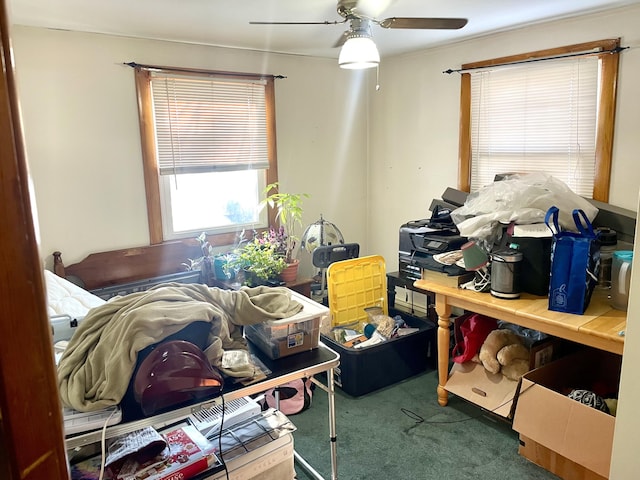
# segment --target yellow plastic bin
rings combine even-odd
[[[331,337],[321,334],[321,340],[341,355],[340,365],[335,371],[335,383],[346,393],[353,396],[359,396],[398,382],[427,370],[429,354],[433,355],[433,348],[435,344],[435,326],[432,322],[401,314],[408,325],[419,330],[408,335],[394,338],[372,346],[360,349],[345,347]],[[332,327],[356,328],[369,321],[365,308],[372,307],[380,307],[384,314],[388,314],[386,270],[383,257],[375,255],[331,263],[327,271],[328,300]]]
[[[388,315],[386,272],[384,257],[377,255],[363,257],[335,262],[328,267],[327,274],[328,298],[332,327],[339,327],[354,328],[363,323],[367,323],[368,316],[364,308],[377,306],[382,308],[383,314]]]

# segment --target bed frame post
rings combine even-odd
[[[60,251],[54,251],[53,254],[54,262],[53,267],[54,273],[60,277],[65,278],[66,278],[64,263],[63,262],[61,256],[62,255]]]

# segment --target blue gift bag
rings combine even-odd
[[[547,226],[553,233],[553,237],[551,253],[551,265],[549,291],[549,310],[577,314],[583,314],[589,304],[594,287],[597,283],[600,265],[600,248],[598,236],[585,213],[579,209],[573,210],[573,218],[578,232],[563,231],[559,228],[558,221],[559,209],[552,205],[545,215],[545,222]]]

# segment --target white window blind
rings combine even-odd
[[[594,184],[599,59],[595,57],[581,57],[497,68],[471,73],[471,192],[475,191],[492,182],[496,174],[543,171],[565,182],[575,193],[591,198]]]
[[[156,130],[156,139],[159,170],[161,175],[254,169],[265,169],[269,167],[268,153],[265,88],[266,80],[246,80],[223,77],[170,74],[163,72],[151,72],[151,87]]]

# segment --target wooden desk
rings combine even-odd
[[[435,294],[435,303],[438,316],[438,327],[437,340],[439,384],[437,390],[439,404],[445,406],[448,402],[448,393],[444,388],[448,379],[449,367],[450,318],[452,307],[456,307],[482,314],[561,338],[621,355],[624,347],[624,333],[626,326],[626,312],[615,310],[610,307],[605,292],[596,288],[589,306],[584,315],[567,314],[548,310],[548,298],[525,294],[518,299],[508,300],[496,298],[489,293],[482,293],[446,286],[423,280],[416,280],[414,287]]]

